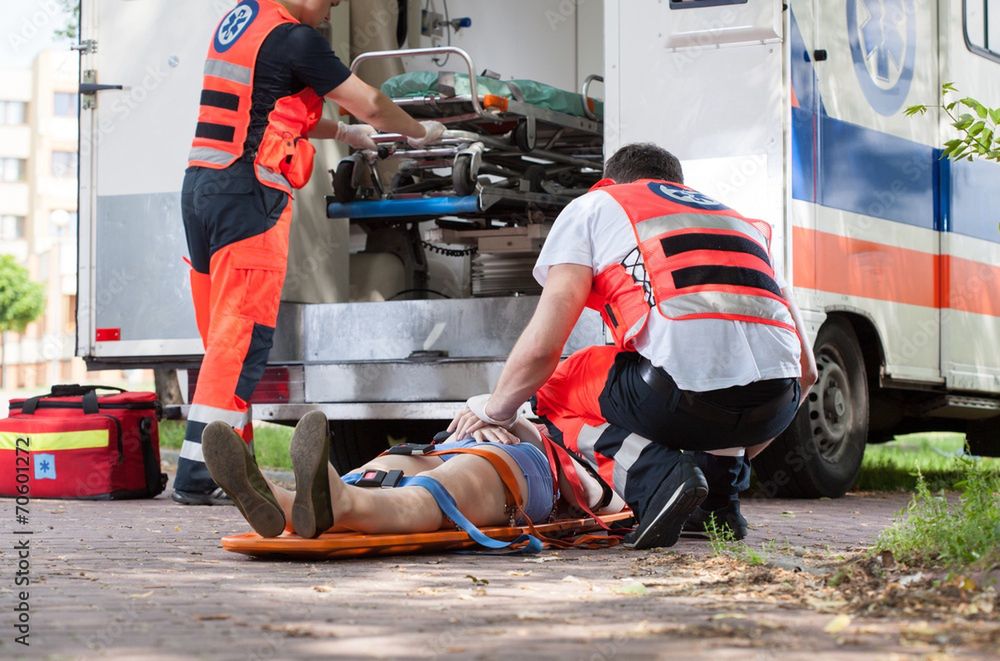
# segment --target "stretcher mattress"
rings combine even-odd
[[[287,532],[276,538],[263,538],[252,532],[226,536],[220,541],[224,550],[252,556],[309,560],[336,559],[435,552],[445,552],[481,548],[465,533],[459,530],[442,530],[428,533],[396,534],[368,534],[347,532],[325,533],[316,539],[305,539]],[[543,535],[555,538],[600,530],[600,525],[592,518],[565,519],[535,526],[535,531]],[[488,536],[498,540],[509,541],[531,532],[527,527],[491,527],[480,529]],[[625,523],[633,517],[629,511],[600,517],[604,524]]]
[[[523,94],[525,103],[553,111],[580,117],[585,117],[583,98],[580,94],[535,81],[523,79],[510,80]],[[428,96],[441,96],[443,92],[438,88],[439,73],[427,71],[414,71],[392,77],[381,86],[382,92],[391,98],[416,98]],[[515,98],[514,92],[508,82],[480,76],[477,79],[479,95],[491,94],[511,99]],[[455,73],[454,78],[454,96],[465,96],[469,94],[469,75]],[[589,98],[590,107],[599,119],[603,119],[603,102]]]

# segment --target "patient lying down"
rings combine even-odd
[[[419,533],[454,527],[453,517],[445,516],[433,492],[446,491],[458,509],[475,527],[546,522],[561,513],[577,515],[587,511],[603,514],[624,510],[623,501],[588,469],[559,451],[550,440],[543,438],[538,428],[521,418],[510,433],[500,428],[488,428],[475,432],[475,438],[444,442],[433,447],[444,454],[433,456],[382,455],[340,479],[329,462],[329,436],[327,418],[319,411],[305,415],[294,430],[290,450],[296,485],[294,493],[265,479],[242,439],[226,423],[218,422],[208,425],[202,439],[204,459],[213,478],[232,498],[253,529],[263,537],[276,537],[286,530],[311,539],[327,531],[347,530],[366,533]],[[402,471],[404,485],[389,489],[352,486],[352,482],[369,470]],[[515,482],[523,505],[517,508],[511,482]],[[567,470],[573,470],[575,479],[567,481]],[[553,486],[553,474],[558,475],[559,487]]]

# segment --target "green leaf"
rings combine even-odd
[[[946,93],[950,92],[956,92],[958,91],[953,82],[946,82],[941,85],[942,95],[948,94]]]
[[[982,103],[975,99],[970,97],[961,98],[961,103],[970,109],[974,110],[978,117],[982,119],[986,118],[988,114],[988,109]]]
[[[1000,125],[1000,107],[990,109],[990,117],[994,123]]]
[[[975,118],[970,114],[964,113],[952,124],[955,128],[961,130],[965,130],[975,122]]]
[[[904,116],[924,115],[928,109],[926,105],[920,104],[918,105],[914,105],[909,107],[904,110]]]
[[[971,136],[978,136],[985,128],[985,121],[977,121],[968,128],[966,132]]]

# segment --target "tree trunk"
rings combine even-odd
[[[154,378],[157,397],[164,406],[173,405],[179,405],[183,403],[183,399],[175,369],[154,369]]]

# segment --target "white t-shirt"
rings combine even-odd
[[[671,375],[681,389],[700,392],[747,384],[756,381],[800,376],[800,346],[795,336],[770,325],[720,319],[669,320],[653,309],[646,327],[635,339],[635,348],[639,353]],[[566,206],[555,222],[545,242],[533,272],[535,279],[544,286],[549,267],[560,264],[590,265],[595,275],[612,265],[620,262],[638,247],[627,214],[618,203],[604,191],[596,190],[579,197]],[[776,281],[784,289],[786,285],[780,272],[776,271]]]

